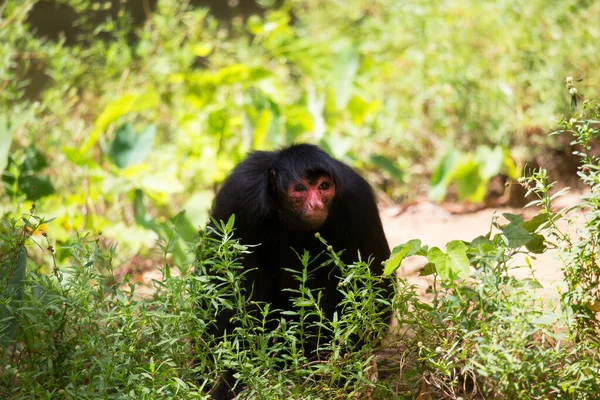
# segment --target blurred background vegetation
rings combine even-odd
[[[148,251],[158,238],[176,231],[184,239],[191,239],[205,222],[216,187],[248,151],[271,149],[300,140],[319,144],[336,157],[362,171],[385,201],[398,202],[426,195],[435,200],[485,201],[493,179],[516,179],[525,163],[551,163],[568,169],[569,145],[547,135],[555,124],[548,116],[567,113],[568,93],[563,89],[566,75],[584,79],[583,87],[599,88],[598,52],[600,2],[581,0],[555,1],[540,0],[479,2],[474,0],[410,1],[382,0],[136,0],[0,0],[0,168],[3,172],[0,213],[18,215],[29,210],[33,201],[46,215],[56,217],[52,230],[59,260],[68,255],[68,246],[80,233],[102,231],[104,237],[119,241],[124,258]],[[186,257],[185,245],[169,239],[174,257]]]

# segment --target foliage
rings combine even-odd
[[[232,238],[233,219],[221,225],[218,232],[200,241],[196,246],[198,261],[184,272],[178,271],[165,262],[159,269],[163,278],[152,282],[152,293],[144,295],[134,276],[125,275],[121,283],[114,279],[114,246],[104,251],[98,238],[84,237],[72,245],[69,267],[45,273],[35,265],[33,257],[29,257],[29,268],[25,271],[26,247],[35,242],[31,234],[47,222],[32,213],[19,221],[4,220],[7,233],[16,239],[2,241],[7,252],[2,265],[2,284],[9,289],[2,292],[0,331],[1,345],[0,393],[3,398],[48,397],[96,398],[101,397],[140,398],[204,398],[223,370],[234,369],[239,375],[239,380],[244,386],[242,398],[257,396],[276,398],[301,395],[312,397],[342,398],[370,391],[389,392],[388,388],[373,379],[374,356],[371,350],[388,328],[375,305],[384,301],[375,286],[381,278],[371,275],[367,262],[344,266],[334,251],[329,249],[333,263],[338,265],[342,280],[340,290],[344,295],[343,312],[330,321],[324,318],[319,293],[308,289],[306,283],[310,276],[310,255],[302,254],[303,270],[295,271],[298,287],[290,289],[294,297],[294,307],[279,320],[280,328],[272,330],[265,327],[276,314],[266,304],[249,302],[243,288],[244,274],[239,258],[250,250]],[[333,342],[320,344],[321,361],[309,360],[300,348],[307,332],[306,321],[316,316],[319,329],[332,333]],[[232,309],[236,327],[221,340],[210,335],[217,313]],[[415,295],[404,288],[399,288],[403,302],[400,309],[405,316],[411,315],[405,303]],[[355,352],[348,350],[349,337],[365,341],[367,345]],[[48,245],[43,257],[52,263],[54,249]],[[52,240],[45,234],[44,241]]]
[[[595,101],[584,101],[581,111],[577,112],[577,99],[579,95],[571,76],[565,82],[572,99],[571,106],[573,113],[570,118],[563,117],[558,121],[559,129],[555,134],[573,134],[573,144],[577,146],[574,154],[581,158],[577,174],[589,191],[576,205],[564,211],[568,216],[566,226],[553,223],[548,226],[549,234],[551,234],[559,251],[559,256],[564,266],[563,270],[568,289],[562,293],[562,305],[575,316],[575,326],[571,327],[578,336],[596,336],[600,325],[597,314],[600,310],[600,267],[597,261],[600,229],[598,225],[600,197],[600,159],[597,154],[597,140],[600,135],[600,108]],[[534,194],[538,199],[530,203],[541,207],[545,214],[552,212],[554,201],[562,192],[549,195],[555,183],[550,183],[545,170],[537,170],[528,178],[522,180],[523,184],[528,190],[528,194]]]
[[[147,217],[160,224],[187,209],[180,218],[193,226],[204,225],[216,185],[249,150],[267,149],[295,141],[317,142],[339,158],[369,175],[370,181],[394,198],[417,195],[424,177],[432,176],[430,197],[443,200],[449,184],[456,183],[458,198],[481,202],[490,177],[500,172],[514,178],[520,164],[536,151],[529,143],[546,144],[545,136],[537,134],[548,127],[547,116],[563,110],[553,76],[570,73],[586,77],[590,87],[597,87],[596,77],[588,77],[589,65],[597,65],[598,51],[589,44],[600,28],[594,22],[599,3],[574,1],[562,3],[504,1],[483,4],[472,0],[433,2],[362,1],[314,0],[261,1],[263,12],[220,22],[206,9],[192,7],[186,1],[158,0],[141,21],[132,19],[132,1],[61,0],[52,5],[74,18],[72,34],[43,35],[33,19],[46,3],[38,0],[7,0],[0,9],[0,89],[0,167],[4,172],[1,211],[18,215],[27,209],[23,199],[35,200],[51,215],[57,216],[56,233],[61,258],[79,232],[102,230],[106,236],[125,244],[123,259],[143,251],[159,238],[156,231],[139,224],[132,214],[137,191],[142,191]],[[26,151],[41,153],[49,165],[43,170],[27,169],[21,158]],[[579,51],[576,64],[570,54],[575,47]]]
[[[473,154],[469,152],[461,152],[453,148],[449,148],[448,152],[442,156],[439,164],[432,173],[429,196],[433,201],[442,201],[446,196],[448,187],[454,181],[458,200],[468,200],[474,203],[479,203],[484,200],[489,182],[493,177],[501,173],[513,180],[519,179],[519,173],[513,160],[510,156],[508,150],[499,146],[492,149],[487,146],[479,145]]]
[[[575,206],[565,210],[555,210],[554,203],[567,190],[551,191],[555,183],[549,183],[546,170],[534,170],[529,176],[519,179],[523,186],[537,198],[528,205],[539,209],[538,215],[527,221],[515,214],[502,214],[509,223],[501,223],[496,215],[488,233],[469,242],[450,241],[445,252],[436,247],[423,246],[419,240],[413,240],[395,247],[384,271],[390,275],[409,256],[420,256],[428,259],[421,274],[433,276],[432,306],[421,325],[419,356],[425,366],[420,374],[429,387],[450,398],[476,398],[480,396],[498,398],[595,398],[600,386],[597,378],[600,362],[598,340],[598,267],[597,260],[598,219],[596,215],[599,194],[597,190],[599,162],[593,141],[599,137],[598,125],[600,109],[595,102],[585,101],[581,112],[559,120],[560,133],[571,132],[579,148],[575,153],[581,157],[578,176],[590,189]],[[559,310],[541,300],[534,290],[541,287],[535,276],[529,259],[550,249],[556,249],[563,264],[564,277],[567,285],[561,292],[561,306]],[[567,78],[567,87],[572,97],[572,110],[576,112],[578,94],[572,78]],[[512,272],[517,268],[529,269],[528,277],[517,280]]]
[[[542,287],[535,278],[529,258],[546,251],[548,242],[540,232],[545,232],[561,216],[554,213],[542,213],[527,222],[520,215],[504,214],[507,224],[500,223],[498,215],[493,221],[490,232],[469,242],[453,241],[447,244],[446,253],[435,247],[429,248],[414,240],[395,248],[385,270],[390,273],[407,257],[415,255],[428,258],[421,274],[434,276],[432,307],[425,315],[427,322],[422,323],[418,358],[425,364],[422,378],[433,390],[451,398],[477,398],[481,396],[505,399],[524,398],[571,398],[575,393],[577,398],[593,398],[599,387],[595,374],[600,364],[598,360],[598,346],[596,340],[575,341],[565,332],[572,320],[570,312],[556,312],[536,294],[535,290]],[[528,278],[516,279],[511,272],[518,268],[529,268]]]
[[[598,334],[598,160],[595,153],[600,113],[596,102],[582,101],[572,79],[567,80],[573,115],[559,119],[560,131],[572,133],[582,161],[578,175],[590,191],[575,208],[555,211],[553,187],[543,169],[521,180],[542,212],[531,220],[509,213],[495,218],[488,233],[471,241],[452,241],[443,249],[411,241],[395,248],[385,270],[390,275],[407,256],[426,257],[423,273],[432,277],[431,304],[419,301],[413,288],[400,279],[391,305],[398,323],[383,352],[371,348],[386,329],[372,306],[378,299],[367,261],[344,267],[332,249],[327,250],[343,278],[344,310],[331,321],[322,319],[318,293],[307,290],[310,256],[302,253],[305,268],[297,272],[296,303],[274,332],[265,328],[274,314],[267,305],[248,303],[239,260],[249,250],[231,238],[232,221],[221,226],[222,234],[196,242],[197,226],[204,224],[215,187],[248,151],[266,149],[299,140],[318,143],[337,157],[368,174],[377,187],[396,199],[413,192],[425,176],[431,176],[430,197],[440,201],[454,183],[458,198],[481,202],[489,179],[499,173],[515,178],[518,164],[554,141],[541,135],[548,127],[548,116],[565,111],[556,75],[583,76],[589,88],[597,87],[599,78],[588,73],[598,63],[599,1],[477,1],[313,0],[261,1],[263,13],[218,22],[209,11],[175,0],[158,0],[140,24],[133,20],[127,1],[60,0],[55,3],[75,13],[76,37],[39,35],[31,19],[41,0],[6,0],[0,6],[0,168],[2,175],[0,238],[0,398],[38,398],[204,398],[223,370],[237,370],[246,397],[343,398],[410,398],[430,392],[447,398],[595,398],[600,390]],[[555,248],[564,264],[565,286],[559,310],[538,299],[536,278],[515,279],[514,268],[531,269],[530,258]],[[306,332],[303,320],[313,315],[336,339],[321,348],[330,355],[319,362],[309,361],[299,349]],[[145,293],[135,271],[119,279],[115,267],[133,265],[134,254],[150,258],[162,275]],[[210,334],[217,311],[233,310],[237,328],[221,341]],[[364,333],[368,347],[347,353],[347,337]],[[53,221],[38,217],[40,207]],[[200,257],[189,263],[190,250]],[[245,313],[248,306],[261,312]],[[380,373],[375,379],[374,360]]]

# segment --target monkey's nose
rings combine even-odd
[[[315,210],[322,210],[323,208],[323,203],[320,201],[311,201],[310,203],[309,201],[309,206],[310,210],[314,211]]]

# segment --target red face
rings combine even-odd
[[[301,179],[290,184],[286,191],[287,194],[285,204],[285,208],[288,219],[295,225],[303,229],[311,230],[315,230],[321,227],[327,219],[332,201],[335,195],[335,184],[329,176],[324,175],[314,178],[307,178]]]

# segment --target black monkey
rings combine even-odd
[[[271,309],[291,309],[290,294],[282,289],[297,287],[292,276],[285,268],[300,270],[302,265],[297,255],[307,249],[312,257],[323,252],[324,246],[314,235],[318,231],[336,251],[345,249],[341,257],[343,262],[349,264],[357,260],[358,250],[363,260],[373,257],[370,267],[375,274],[381,275],[383,270],[382,263],[390,254],[372,189],[367,182],[348,166],[336,160],[315,145],[299,144],[276,151],[257,151],[252,153],[233,170],[218,193],[213,204],[212,217],[217,220],[227,221],[231,215],[235,214],[235,234],[243,244],[261,244],[253,249],[253,253],[245,256],[243,267],[253,269],[246,276],[247,293],[251,292],[254,300],[271,303]],[[343,297],[337,289],[338,281],[329,268],[320,268],[312,273],[313,288],[322,288],[321,307],[330,320]],[[218,321],[219,334],[231,329],[228,317],[220,317]],[[313,343],[311,348],[304,348],[307,353],[314,351],[317,343]],[[392,288],[388,285],[384,289],[390,298]],[[229,398],[225,395],[214,393],[215,398]]]

